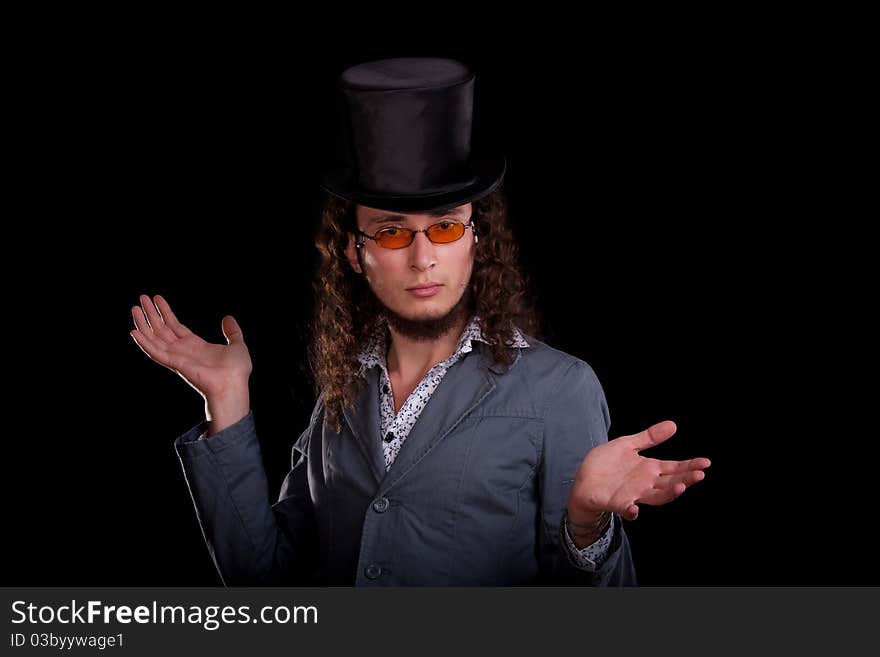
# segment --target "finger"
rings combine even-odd
[[[140,297],[141,305],[143,309],[154,335],[158,338],[169,342],[177,337],[169,328],[165,326],[165,322],[159,314],[152,301],[147,295],[143,294]]]
[[[681,473],[694,470],[701,470],[710,466],[711,462],[709,459],[700,457],[692,459],[680,461],[664,460],[658,461],[661,474],[665,475]]]
[[[701,470],[693,470],[684,473],[672,475],[662,475],[654,487],[657,488],[668,487],[680,483],[686,486],[690,486],[697,483],[705,478],[705,473]]]
[[[682,494],[686,490],[687,486],[679,482],[667,487],[659,488],[653,488],[640,495],[638,501],[650,505],[661,505],[670,502]]]
[[[140,306],[134,306],[132,309],[132,314],[136,328],[141,334],[152,336],[153,332]]]
[[[154,333],[156,333],[159,327],[163,323],[160,317],[156,311],[150,298],[145,294],[141,294],[139,297],[139,301],[143,312],[146,317],[149,324]]]
[[[658,444],[666,440],[676,432],[677,428],[673,421],[667,420],[653,425],[647,429],[631,436],[627,437],[633,449],[640,451]]]
[[[152,360],[167,367],[166,362],[167,358],[164,350],[161,346],[163,343],[155,338],[147,336],[148,334],[138,330],[131,330],[130,334],[136,343],[147,356]]]
[[[159,312],[166,325],[172,330],[177,337],[182,338],[186,336],[192,332],[185,326],[179,322],[167,301],[162,296],[157,294],[154,299]]]

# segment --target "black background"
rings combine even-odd
[[[477,134],[505,150],[509,166],[504,185],[524,267],[534,281],[550,344],[590,362],[604,387],[612,417],[611,437],[637,432],[664,418],[677,421],[678,434],[646,455],[662,458],[710,457],[707,479],[666,507],[645,507],[627,530],[642,585],[878,584],[869,546],[853,536],[872,513],[836,418],[821,415],[832,403],[824,392],[841,382],[818,372],[817,343],[806,333],[820,314],[803,303],[819,291],[811,269],[790,266],[788,259],[802,232],[797,214],[781,209],[799,154],[800,119],[787,93],[801,70],[784,57],[769,58],[733,35],[614,31],[507,33],[499,27],[427,35],[407,33],[326,34],[308,46],[302,24],[287,34],[241,31],[136,34],[128,29],[70,39],[59,49],[35,47],[21,56],[37,73],[18,68],[24,90],[14,100],[23,113],[14,135],[24,142],[17,172],[23,204],[15,219],[26,238],[5,244],[10,260],[24,256],[9,275],[8,328],[24,340],[10,350],[16,394],[5,445],[6,533],[4,585],[219,585],[171,442],[203,417],[202,399],[176,375],[150,361],[130,339],[131,309],[141,293],[165,295],[183,323],[207,339],[221,342],[220,320],[227,312],[238,318],[253,357],[252,402],[274,495],[288,469],[291,443],[306,425],[314,399],[303,364],[315,257],[312,234],[321,200],[316,177],[333,144],[333,82],[343,68],[373,58],[407,55],[459,57],[477,69]]]

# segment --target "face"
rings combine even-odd
[[[474,237],[469,228],[458,241],[442,244],[432,243],[425,233],[417,233],[410,247],[395,249],[382,248],[373,240],[360,236],[364,243],[361,256],[365,270],[361,272],[355,246],[355,236],[350,233],[346,254],[352,268],[365,276],[375,295],[386,307],[401,317],[415,321],[433,320],[446,316],[456,305],[469,285],[473,262]],[[386,227],[400,227],[418,230],[443,221],[457,221],[467,225],[471,216],[472,204],[468,203],[446,211],[410,214],[393,212],[357,205],[357,226],[369,236]],[[411,290],[430,283],[439,285],[429,293]]]

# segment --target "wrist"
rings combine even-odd
[[[593,524],[603,516],[606,512],[600,509],[586,508],[582,506],[569,503],[567,507],[566,514],[569,521],[574,524],[581,525],[589,525]]]
[[[244,398],[249,395],[249,375],[242,372],[237,372],[215,378],[212,382],[210,386],[207,385],[201,388],[204,399],[211,404],[229,403],[231,401]]]
[[[246,416],[250,411],[249,391],[246,386],[245,389],[221,395],[214,395],[205,398],[205,414],[207,425],[207,436],[215,434],[234,424]]]
[[[572,519],[567,509],[563,516],[563,524],[572,541],[578,549],[582,549],[596,542],[606,531],[611,521],[611,513],[607,511],[598,512],[592,519],[587,522],[579,522]]]

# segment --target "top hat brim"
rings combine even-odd
[[[430,194],[402,195],[374,194],[359,188],[349,168],[334,168],[326,170],[321,174],[321,188],[334,195],[365,206],[390,211],[416,213],[449,209],[480,199],[492,192],[501,184],[506,170],[506,159],[503,153],[474,156],[470,162],[474,180],[469,185],[456,190]]]

